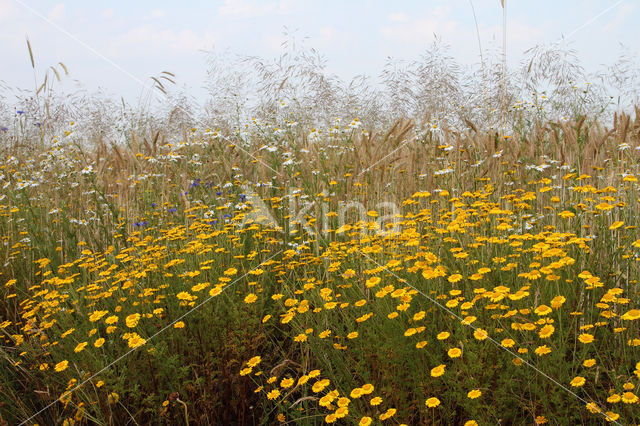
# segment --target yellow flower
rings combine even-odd
[[[366,287],[370,288],[374,287],[380,283],[381,282],[381,278],[377,277],[372,277],[365,281],[365,283]]]
[[[90,322],[95,322],[99,320],[105,315],[109,312],[107,311],[101,311],[97,310],[93,312],[89,317]]]
[[[501,345],[506,348],[509,348],[514,346],[515,345],[515,341],[514,340],[509,338],[506,338],[502,340]]]
[[[356,274],[354,270],[352,269],[346,269],[342,275],[343,278],[347,279],[352,278]]]
[[[128,346],[131,348],[135,348],[139,346],[146,344],[146,340],[137,334],[135,332],[134,334],[128,341]]]
[[[61,334],[61,338],[64,338],[75,331],[75,329],[73,328],[70,329]]]
[[[374,386],[371,384],[366,384],[361,387],[361,389],[363,394],[371,394],[374,390]]]
[[[325,417],[325,422],[329,424],[332,423],[336,422],[337,418],[335,415],[336,414],[330,414],[326,416]]]
[[[534,311],[537,315],[542,316],[548,315],[548,314],[552,312],[552,309],[546,305],[539,305]]]
[[[382,398],[378,397],[375,397],[371,399],[370,402],[371,405],[374,406],[380,405],[382,402]]]
[[[474,420],[469,420],[464,423],[464,426],[478,426],[478,423]]]
[[[597,404],[593,402],[588,402],[590,403],[585,404],[585,406],[590,412],[594,414],[601,413],[602,411],[598,406]]]
[[[223,287],[219,285],[217,285],[210,290],[209,293],[210,296],[213,297],[217,296],[222,293]]]
[[[314,378],[319,376],[320,374],[320,370],[316,369],[315,370],[311,370],[307,375],[310,377],[308,378]]]
[[[594,366],[596,364],[596,360],[594,359],[588,359],[583,362],[583,366],[588,368]]]
[[[555,329],[553,325],[549,324],[546,325],[540,329],[539,333],[539,337],[542,338],[548,338],[554,333]]]
[[[413,315],[413,321],[418,321],[424,319],[426,315],[426,312],[424,311],[420,311]]]
[[[321,332],[320,332],[318,337],[321,339],[327,338],[331,333],[331,330],[325,330]]]
[[[615,393],[611,395],[607,398],[607,402],[611,404],[617,404],[622,398],[619,394]]]
[[[350,403],[350,399],[346,397],[342,397],[338,399],[337,403],[338,407],[347,407]]]
[[[237,269],[232,267],[230,268],[228,268],[225,272],[224,270],[224,275],[231,276],[235,275],[237,273]]]
[[[295,380],[292,378],[286,378],[281,381],[280,386],[283,388],[288,388],[292,386],[294,384]]]
[[[117,315],[113,315],[108,317],[104,320],[107,325],[111,325],[116,323],[120,320],[119,319]]]
[[[358,337],[359,333],[356,331],[352,332],[350,332],[347,336],[348,339],[354,339]]]
[[[539,356],[542,356],[551,352],[551,349],[546,346],[548,345],[543,345],[538,347],[537,347],[534,352]]]
[[[439,340],[443,340],[447,339],[450,335],[450,333],[445,331],[443,331],[437,335],[437,339]]]
[[[619,221],[615,221],[609,228],[610,230],[614,230],[621,227],[624,223],[625,222]]]
[[[60,372],[66,370],[68,366],[68,361],[66,360],[64,360],[56,364],[54,368],[56,372]]]
[[[612,394],[607,398],[607,402],[614,404],[620,402],[621,400],[621,395],[617,394]]]
[[[577,376],[569,383],[574,387],[580,387],[584,385],[586,381],[584,377],[578,376]]]
[[[380,420],[385,420],[392,417],[396,414],[397,410],[395,408],[391,408],[386,411],[386,412],[381,414],[379,417]]]
[[[332,403],[335,398],[335,397],[331,392],[320,398],[320,399],[318,403],[320,406],[327,407]]]
[[[470,391],[469,391],[467,395],[469,399],[475,399],[481,396],[482,392],[478,389],[474,389]]]
[[[634,393],[630,392],[626,392],[622,394],[622,402],[626,404],[632,404],[637,403],[639,398]]]
[[[557,309],[561,307],[564,303],[566,300],[567,299],[563,296],[559,295],[552,299],[550,303],[552,308]]]
[[[179,321],[177,322],[172,326],[177,329],[182,328],[186,327],[185,326],[185,324],[183,321]]]
[[[273,400],[278,398],[280,396],[280,392],[278,389],[274,389],[267,393],[267,397],[269,400]]]
[[[245,297],[244,302],[248,304],[254,303],[257,299],[258,298],[256,294],[250,293]]]
[[[115,392],[110,392],[112,393],[108,394],[108,400],[109,404],[115,404],[117,403],[119,399],[119,395]]]
[[[139,313],[135,313],[126,317],[125,321],[127,326],[127,327],[132,328],[136,327],[138,323],[141,316]]]
[[[334,413],[334,415],[338,418],[343,418],[347,416],[349,412],[348,408],[346,407],[339,407]]]
[[[438,398],[434,397],[430,397],[425,401],[425,405],[430,408],[434,408],[440,405],[440,401]]]
[[[461,349],[457,348],[452,348],[448,350],[448,356],[451,358],[456,358],[460,357],[462,353]]]
[[[372,421],[372,418],[370,417],[362,417],[360,421],[359,422],[359,426],[367,426],[371,425]]]
[[[323,380],[316,381],[312,387],[312,391],[315,393],[318,393],[325,389],[330,383],[331,382],[327,379],[321,379]]]
[[[362,389],[360,388],[354,388],[350,393],[351,398],[357,399],[357,398],[361,397],[364,393]]]
[[[581,343],[586,344],[590,343],[594,341],[594,337],[592,334],[584,333],[583,333],[578,336],[578,339]]]
[[[254,367],[255,366],[261,362],[261,357],[259,356],[255,356],[253,357],[247,361],[247,365],[250,367]]]
[[[621,316],[622,319],[625,320],[636,320],[640,318],[640,310],[634,309],[632,309]]]
[[[451,274],[447,279],[450,283],[454,283],[458,282],[462,279],[462,275],[460,274]]]
[[[608,410],[605,414],[606,416],[605,420],[606,420],[609,422],[615,421],[619,419],[619,414],[609,411]]]
[[[432,377],[437,377],[441,376],[445,373],[446,365],[442,364],[438,366],[431,369],[431,373],[430,373]]]
[[[488,336],[487,332],[484,330],[479,328],[475,330],[473,334],[475,339],[480,340],[485,340]]]
[[[78,353],[84,350],[88,343],[86,341],[81,343],[80,343],[75,347],[74,352]]]
[[[559,213],[557,214],[562,218],[570,218],[575,216],[576,215],[572,212],[566,210]]]

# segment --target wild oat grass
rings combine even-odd
[[[484,106],[498,103],[496,89],[462,102],[466,88],[458,72],[434,49],[413,70],[390,64],[383,75],[395,98],[380,98],[355,111],[368,91],[351,85],[351,93],[323,73],[318,56],[300,54],[271,63],[248,62],[259,74],[255,96],[262,101],[248,118],[223,94],[206,108],[221,115],[214,126],[197,125],[187,100],[178,96],[156,112],[97,100],[70,122],[47,116],[48,126],[32,126],[37,107],[14,114],[12,128],[0,133],[4,146],[0,191],[2,368],[0,373],[1,421],[31,424],[122,423],[201,424],[345,423],[374,424],[586,424],[609,421],[627,424],[640,421],[636,386],[640,376],[638,282],[640,239],[637,226],[640,143],[640,114],[614,113],[607,121],[588,90],[565,105],[565,73],[580,70],[544,67],[563,59],[537,53],[527,72],[533,82],[542,74],[563,88],[539,103],[510,101],[506,137],[499,137],[497,116]],[[240,72],[226,87],[217,79],[217,91],[245,87]],[[170,73],[154,80],[168,97]],[[47,101],[50,112],[57,102],[53,91]]]

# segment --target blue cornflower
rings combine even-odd
[[[8,127],[4,126],[0,128],[1,131],[7,131],[9,130]]]
[[[16,113],[20,115],[24,114],[24,111],[22,110],[17,110]]]
[[[171,208],[167,210],[169,214],[170,213],[173,213],[177,211],[177,208]]]
[[[246,195],[244,194],[240,194],[240,198],[239,196],[241,202],[244,202],[246,199]]]

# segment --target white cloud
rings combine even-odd
[[[58,21],[62,20],[65,16],[65,5],[61,3],[57,3],[48,14],[48,18],[53,21]]]
[[[526,49],[546,40],[551,32],[551,27],[548,22],[542,23],[538,25],[532,25],[517,19],[507,21],[507,41],[508,47],[517,47],[521,45],[525,46]],[[499,40],[501,44],[503,30],[502,25],[495,25],[480,29],[483,44],[489,40]],[[473,40],[477,40],[475,35]]]
[[[395,24],[382,27],[380,31],[383,38],[394,41],[415,44],[413,43],[424,44],[426,40],[430,40],[435,35],[442,36],[444,40],[450,42],[452,37],[456,35],[460,29],[460,22],[454,20],[450,20],[434,18],[426,18],[400,24]]]
[[[215,42],[216,38],[212,34],[206,33],[200,35],[189,29],[174,30],[170,29],[159,30],[153,26],[147,25],[143,25],[132,29],[116,39],[112,46],[114,50],[119,52],[126,51],[135,54],[141,49],[164,52],[169,51],[181,53],[189,53],[194,52],[200,49],[210,48]]]
[[[287,40],[285,36],[281,34],[277,35],[273,34],[262,38],[265,46],[270,53],[277,52],[282,52],[283,43]]]
[[[278,5],[272,2],[262,1],[229,0],[225,0],[224,4],[218,9],[218,13],[220,16],[240,18],[241,19],[253,18],[266,15],[278,10],[279,9],[286,9],[286,3],[282,2]]]
[[[166,11],[164,10],[156,9],[151,12],[151,17],[154,18],[160,18],[166,15]]]
[[[106,9],[101,12],[101,16],[106,19],[112,18],[114,15],[114,9],[112,8],[108,9]]]
[[[0,0],[0,21],[10,18],[13,14],[13,4],[12,0]]]
[[[604,32],[609,32],[615,29],[620,27],[632,14],[636,8],[635,4],[622,3],[624,4],[621,4],[615,17],[601,29]]]
[[[319,37],[316,39],[322,43],[327,43],[334,42],[337,38],[339,34],[336,28],[330,26],[326,26],[319,29]]]
[[[407,21],[407,17],[404,13],[400,12],[393,12],[395,13],[391,13],[388,15],[388,19],[393,22],[405,22]]]
[[[427,17],[420,19],[410,19],[403,13],[392,13],[388,17],[392,24],[382,27],[381,32],[382,37],[388,40],[397,41],[414,44],[414,43],[423,44],[432,38],[434,34],[441,36],[448,42],[455,36],[460,29],[461,24],[458,20],[449,18],[451,12],[451,8],[447,6],[436,6],[430,12]]]
[[[152,20],[159,19],[165,16],[166,16],[166,11],[161,9],[153,9],[150,13],[150,14],[144,16],[143,19],[146,20]]]

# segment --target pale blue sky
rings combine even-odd
[[[308,38],[306,44],[321,51],[328,59],[328,71],[346,79],[362,73],[377,77],[387,56],[415,60],[433,40],[434,32],[452,47],[451,53],[462,63],[478,62],[478,43],[469,0],[376,1],[370,0],[311,1],[232,0],[199,2],[147,1],[122,1],[100,2],[74,1],[52,2],[36,0],[0,0],[0,44],[1,48],[0,79],[10,86],[31,88],[34,84],[24,37],[30,38],[40,70],[61,60],[70,68],[72,78],[82,82],[89,91],[101,86],[111,93],[133,100],[140,92],[140,85],[132,76],[144,81],[163,70],[174,71],[179,82],[201,99],[203,92],[200,88],[205,77],[206,65],[202,49],[228,50],[235,53],[274,57],[279,54],[285,26]],[[590,0],[574,1],[526,1],[507,0],[508,55],[510,64],[516,64],[525,49],[572,34],[569,40],[588,70],[613,62],[620,52],[619,43],[623,43],[635,53],[640,55],[639,0],[613,1]],[[474,0],[483,46],[499,48],[502,42],[502,11],[499,0]],[[109,59],[112,63],[98,56],[95,51]],[[84,45],[63,32],[61,27]]]

